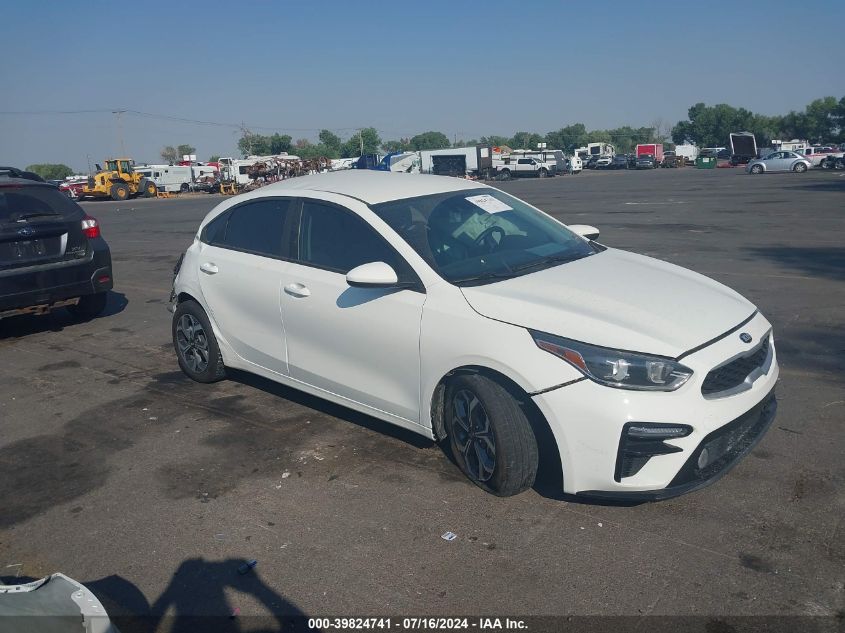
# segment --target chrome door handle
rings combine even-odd
[[[300,283],[292,283],[284,286],[284,291],[289,294],[296,297],[308,297],[311,293],[309,289],[304,285]]]
[[[207,262],[200,265],[200,270],[205,273],[211,275],[218,273],[219,271],[218,267],[213,263]]]

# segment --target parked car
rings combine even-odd
[[[22,314],[43,314],[59,307],[66,307],[77,317],[83,319],[93,318],[105,309],[107,293],[113,286],[110,250],[102,236],[98,222],[53,185],[27,178],[19,171],[5,172],[0,168],[0,188],[0,305],[0,320]]]
[[[584,169],[595,169],[598,162],[601,156],[590,156],[584,164]]]
[[[598,157],[595,163],[595,169],[606,169],[610,168],[613,162],[613,157],[608,155],[603,155]]]
[[[660,166],[654,155],[650,154],[642,154],[637,156],[636,163],[636,169],[654,169]]]
[[[628,169],[629,165],[629,159],[627,155],[622,154],[614,155],[612,162],[610,166],[613,169]]]
[[[552,167],[547,163],[535,158],[524,158],[517,155],[513,155],[504,159],[505,162],[494,161],[493,164],[497,178],[503,180],[508,180],[514,177],[534,177],[545,178],[552,174]]]
[[[583,161],[578,155],[574,155],[566,158],[565,161],[566,168],[568,173],[572,174],[576,174],[580,173],[583,169]]]
[[[174,350],[183,373],[200,383],[221,380],[230,368],[248,371],[449,444],[456,461],[468,478],[489,492],[504,496],[518,493],[533,485],[541,451],[562,467],[562,490],[587,496],[658,500],[710,484],[752,449],[775,417],[778,368],[770,324],[751,302],[720,283],[674,265],[599,244],[597,228],[563,224],[524,202],[479,181],[408,174],[343,171],[291,179],[224,201],[207,215],[177,268],[172,296]]]
[[[800,173],[805,172],[811,167],[811,162],[794,151],[779,151],[771,153],[764,158],[751,160],[746,166],[746,172],[753,174],[760,174],[768,172],[779,172],[792,171]]]
[[[81,198],[82,192],[86,186],[86,180],[73,180],[64,182],[58,186],[59,191],[71,198],[76,199]]]
[[[822,169],[845,169],[845,153],[841,152],[828,154],[819,165]]]

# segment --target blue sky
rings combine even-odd
[[[840,54],[845,13],[844,2],[613,2],[498,1],[286,2],[196,0],[126,4],[42,1],[3,4],[0,112],[106,110],[84,114],[0,114],[0,163],[22,166],[35,162],[64,162],[78,169],[121,150],[117,118],[109,110],[120,108],[220,123],[243,123],[262,134],[274,130],[300,138],[315,138],[318,128],[331,128],[346,138],[356,127],[375,126],[386,140],[432,129],[465,138],[527,130],[543,133],[579,121],[591,128],[649,124],[658,119],[674,125],[694,102],[725,102],[770,115],[800,109],[817,96],[845,96],[845,77]],[[162,146],[186,142],[198,147],[199,158],[236,153],[237,128],[194,124],[125,114],[120,118],[126,153],[140,161],[155,161]]]

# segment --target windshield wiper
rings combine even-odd
[[[552,264],[557,264],[571,262],[582,257],[578,255],[559,255],[555,256],[551,256],[543,258],[517,266],[513,266],[510,268],[514,271],[521,271],[536,267]]]
[[[505,272],[487,272],[478,275],[455,279],[451,282],[456,285],[457,285],[469,282],[481,281],[489,279],[507,279],[512,277],[512,274]]]
[[[14,214],[15,221],[18,222],[28,219],[36,217],[62,217],[62,213],[50,212],[23,212],[21,213]]]

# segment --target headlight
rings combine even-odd
[[[611,387],[636,390],[665,391],[674,391],[686,382],[693,373],[691,369],[669,358],[652,356],[590,345],[540,332],[530,331],[533,338],[538,347],[568,362],[593,381]]]

